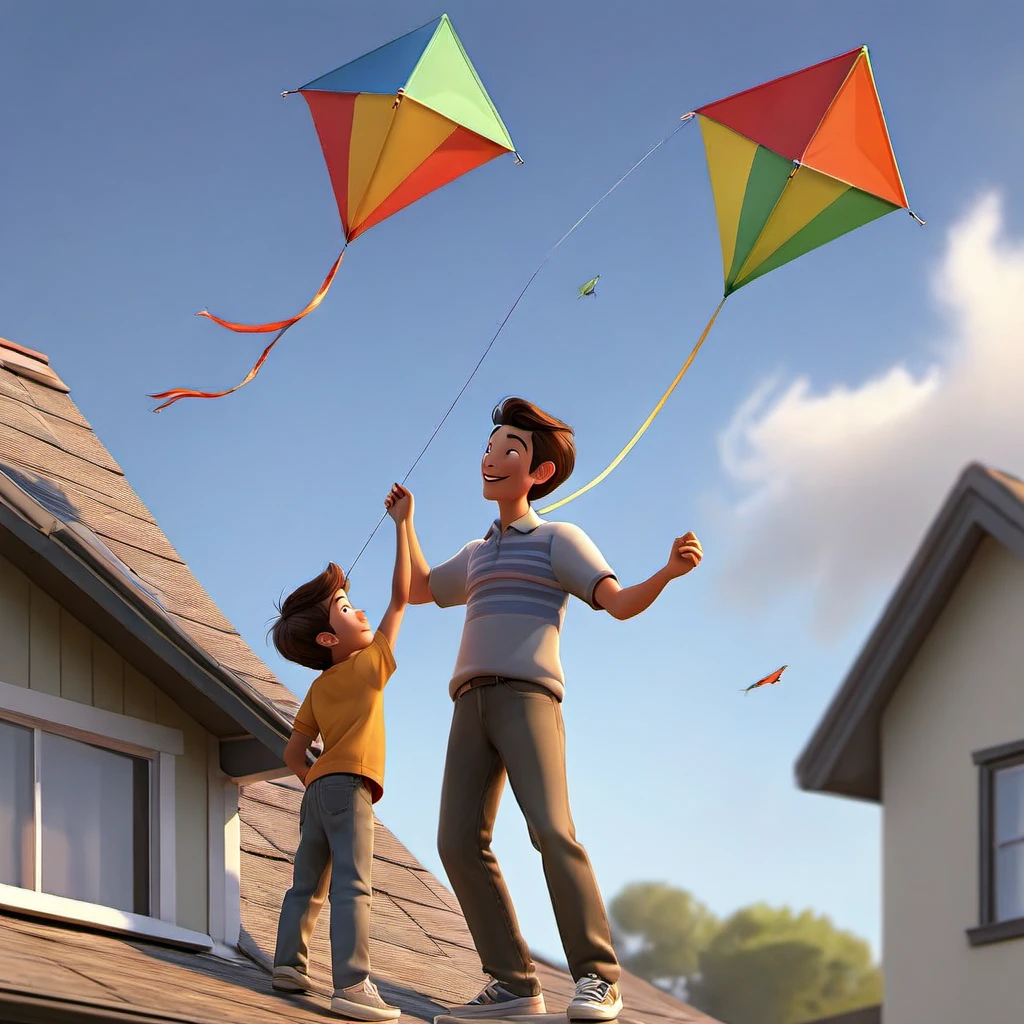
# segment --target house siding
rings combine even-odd
[[[984,541],[885,710],[882,723],[883,853],[883,959],[886,977],[884,1024],[961,1024],[968,1020],[984,1024],[1000,1024],[1019,1019],[1024,1001],[1024,939],[970,948],[964,930],[978,924],[978,772],[970,756],[974,750],[1024,738],[1024,687],[1020,676],[1024,658],[1024,562],[990,537]]]
[[[203,933],[208,931],[208,812],[209,734],[152,683],[7,560],[0,556],[0,681],[180,730],[184,739],[184,753],[175,760],[175,792],[176,924]]]

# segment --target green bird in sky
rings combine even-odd
[[[587,282],[580,287],[579,290],[578,298],[589,296],[596,295],[595,287],[600,277],[600,274]]]

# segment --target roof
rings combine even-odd
[[[237,699],[276,717],[266,727],[280,728],[292,718],[299,703],[245,643],[188,569],[52,371],[46,357],[0,339],[0,553],[21,565],[42,586],[66,571],[74,586],[63,585],[58,596],[98,632],[105,630],[119,650],[144,660],[156,684],[171,687],[177,672],[192,671],[197,685],[211,686],[184,709],[195,715],[238,714]],[[279,907],[291,880],[302,785],[290,776],[240,787],[241,857],[241,953],[235,961],[6,912],[0,913],[0,1019],[46,1024],[110,1021],[242,1024],[323,1022],[329,989],[329,904],[324,906],[311,948],[311,974],[320,991],[309,997],[284,997],[271,991],[269,975]],[[374,976],[384,995],[405,1010],[404,1022],[424,1020],[475,995],[486,982],[456,899],[380,821],[376,819],[371,947]],[[655,1021],[715,1024],[711,1019],[624,971],[625,1022]],[[538,969],[552,1008],[567,1003],[574,985],[568,973],[538,959]],[[66,498],[85,532],[67,529]],[[179,660],[161,673],[157,662],[175,653]],[[56,486],[57,491],[39,490],[37,477]],[[146,585],[141,591],[115,561]],[[146,644],[166,644],[156,655]],[[231,686],[236,705],[224,697]]]
[[[241,777],[284,770],[280,755],[299,701],[252,651],[199,583],[96,435],[43,355],[0,338],[0,552],[132,662],[222,742],[220,763],[231,777]]]
[[[270,1024],[275,1021],[309,1024],[323,1021],[330,994],[329,901],[324,907],[310,948],[310,974],[318,990],[309,997],[273,994],[269,978],[280,902],[291,881],[291,867],[298,838],[299,782],[293,778],[241,788],[241,950],[246,956],[232,962],[207,953],[184,951],[0,912],[0,1019],[35,1024],[78,1024],[85,1021],[131,1021],[140,1024]],[[372,879],[371,956],[374,978],[385,998],[403,1009],[403,1024],[430,1020],[449,1006],[472,998],[486,982],[456,898],[377,819]],[[713,1020],[627,972],[620,980],[626,1007],[619,1019],[623,1024],[716,1024]],[[538,959],[538,970],[550,1011],[567,1004],[573,992],[572,978],[556,966]]]
[[[874,629],[797,762],[796,779],[802,789],[881,802],[880,727],[883,710],[956,587],[982,539],[992,537],[1024,559],[1024,481],[978,463],[970,463],[962,473],[927,532]]]

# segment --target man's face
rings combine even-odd
[[[484,498],[492,501],[518,500],[526,496],[534,484],[548,478],[554,469],[553,463],[543,463],[531,474],[530,467],[533,457],[533,447],[532,432],[515,427],[502,425],[495,428],[490,436],[481,463]]]
[[[339,646],[346,651],[351,652],[363,649],[373,641],[373,633],[364,611],[354,608],[344,589],[339,589],[330,601],[329,614],[330,626]],[[321,637],[329,638],[330,634],[319,634],[318,643]],[[325,646],[336,646],[329,639]]]

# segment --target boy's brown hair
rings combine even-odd
[[[495,406],[492,412],[492,422],[497,426],[511,426],[532,432],[533,452],[530,473],[544,462],[553,462],[556,471],[548,481],[532,486],[527,496],[530,501],[546,496],[569,478],[574,468],[576,453],[573,428],[521,397],[510,397]]]
[[[342,569],[335,562],[330,562],[324,571],[289,594],[277,608],[280,616],[271,627],[274,645],[283,658],[321,672],[333,664],[331,650],[317,643],[315,638],[322,632],[333,632],[329,618],[329,603],[339,588],[348,590],[348,581]]]

